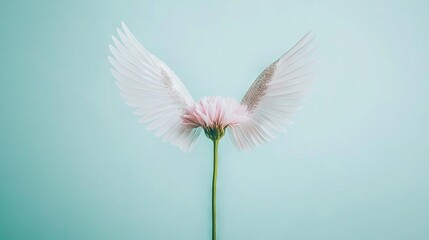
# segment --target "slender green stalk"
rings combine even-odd
[[[213,157],[214,157],[213,167],[213,171],[212,190],[212,240],[216,240],[216,184],[217,178],[218,158],[218,147],[219,139],[215,139],[217,140],[213,140],[213,147],[214,153]]]

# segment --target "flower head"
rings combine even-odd
[[[183,124],[193,128],[202,127],[209,138],[213,140],[218,140],[224,135],[225,129],[229,126],[233,126],[241,122],[248,120],[248,114],[246,106],[241,105],[234,99],[229,97],[227,98],[217,96],[215,97],[205,97],[186,110],[182,117],[182,122]]]

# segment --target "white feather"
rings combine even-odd
[[[155,135],[185,151],[191,151],[200,133],[201,128],[191,128],[187,127],[181,123],[181,117],[185,110],[192,105],[194,101],[184,85],[176,75],[166,64],[146,50],[137,40],[124,23],[122,23],[122,30],[117,29],[119,40],[113,36],[114,46],[109,46],[113,57],[108,57],[113,67],[112,74],[117,80],[117,85],[127,104],[135,109],[134,114],[140,117],[140,121],[148,124],[147,129],[155,132]]]
[[[300,41],[285,54],[266,69],[264,71],[252,85],[243,98],[242,104],[247,106],[250,118],[250,120],[231,127],[230,131],[230,135],[233,142],[238,149],[250,149],[274,139],[276,132],[285,131],[285,126],[292,123],[291,118],[302,107],[302,102],[309,91],[313,81],[314,77],[312,70],[313,62],[313,55],[315,48],[313,43],[314,37],[308,32]],[[274,67],[274,73],[271,75],[266,75],[269,71],[270,67]],[[263,85],[265,87],[258,87]]]

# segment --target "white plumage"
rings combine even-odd
[[[200,133],[200,128],[188,128],[181,123],[181,117],[187,108],[191,106],[194,102],[191,96],[181,81],[168,66],[156,57],[148,52],[135,38],[124,23],[122,23],[123,32],[120,30],[117,31],[121,41],[112,36],[116,48],[109,46],[113,56],[108,58],[114,68],[111,70],[116,79],[119,89],[127,104],[136,109],[133,113],[140,117],[140,121],[148,123],[147,129],[155,132],[155,135],[185,151],[190,151]]]
[[[237,148],[242,149],[254,148],[254,147],[274,139],[276,132],[285,131],[285,126],[293,123],[291,118],[300,108],[304,99],[310,88],[314,79],[312,58],[315,48],[313,44],[314,37],[308,32],[300,41],[285,54],[264,70],[251,86],[245,95],[241,103],[247,106],[250,113],[250,120],[230,128],[232,141]]]
[[[140,117],[140,121],[147,123],[147,129],[155,132],[155,135],[185,151],[191,151],[203,127],[189,127],[196,124],[184,124],[184,115],[194,111],[199,111],[193,113],[200,121],[206,117],[219,121],[223,120],[222,112],[218,117],[216,112],[212,113],[205,112],[204,108],[195,108],[195,102],[182,82],[168,66],[145,49],[136,39],[123,22],[122,30],[117,29],[119,40],[113,36],[114,46],[109,46],[113,57],[108,56],[113,68],[112,73],[117,80],[118,87],[127,104],[136,109],[133,113]],[[304,98],[310,87],[315,75],[311,73],[313,50],[313,38],[309,32],[290,50],[261,73],[249,89],[241,102],[241,107],[246,107],[246,116],[240,117],[241,112],[237,110],[234,117],[247,120],[234,121],[234,125],[227,122],[217,124],[230,128],[230,136],[235,146],[239,149],[250,149],[275,138],[276,132],[284,131],[286,125],[292,123],[291,117],[300,107]],[[204,129],[207,135],[207,125]]]

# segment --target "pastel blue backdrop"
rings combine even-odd
[[[212,163],[210,141],[202,136],[194,152],[186,154],[156,138],[141,125],[119,96],[107,59],[111,36],[123,19],[146,47],[174,69],[196,99],[208,95],[232,96],[240,99],[252,82],[263,69],[287,50],[311,28],[318,37],[318,79],[312,94],[288,131],[273,142],[249,152],[237,152],[227,137],[221,142],[218,184],[218,239],[361,240],[429,239],[429,130],[429,82],[429,5],[427,1],[114,1],[17,1],[0,2],[0,80],[1,115],[0,120],[0,239],[11,240],[89,239],[199,240],[210,239],[210,194]]]

